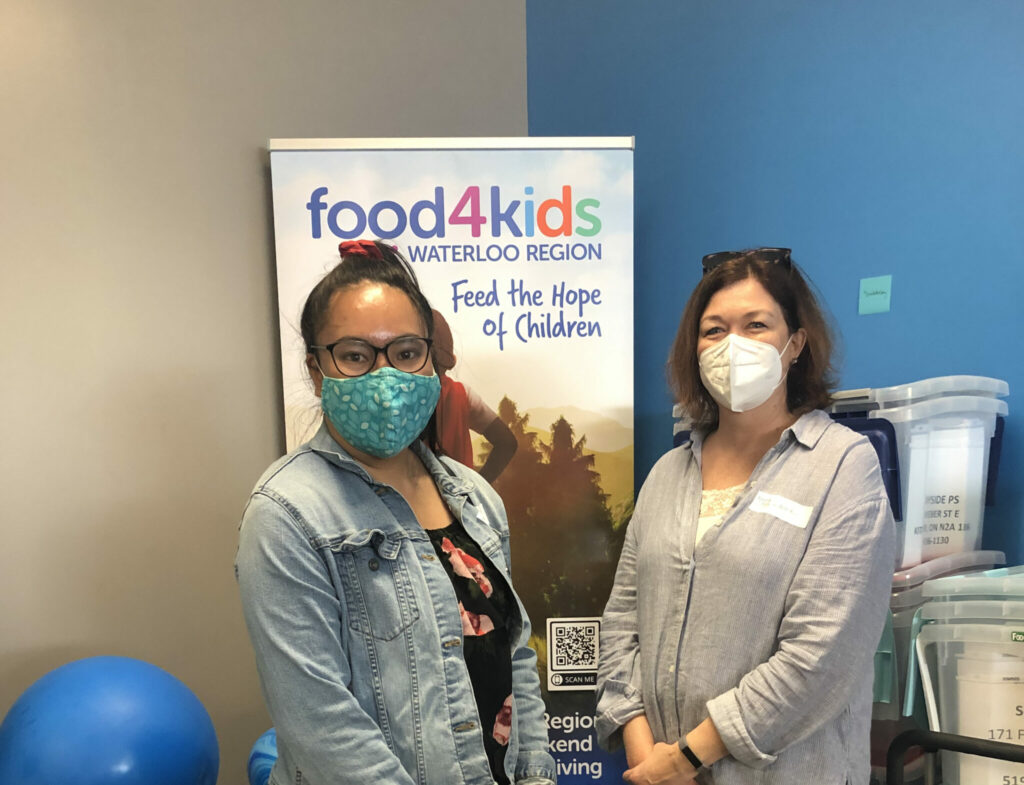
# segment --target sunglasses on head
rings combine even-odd
[[[760,262],[781,264],[786,270],[791,269],[791,248],[758,248],[744,251],[724,251],[705,255],[702,259],[703,275],[707,273],[724,263],[738,259],[747,259]]]

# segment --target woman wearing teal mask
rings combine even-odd
[[[697,780],[718,785],[866,785],[870,775],[868,734],[872,701],[873,655],[884,621],[894,561],[893,522],[875,454],[867,439],[832,421],[822,409],[831,400],[831,340],[821,309],[787,249],[766,248],[705,256],[703,276],[686,305],[669,361],[669,376],[677,399],[693,422],[692,439],[661,458],[646,478],[626,535],[613,589],[601,623],[597,733],[607,746],[624,745],[630,766],[623,779],[632,785],[687,785]]]
[[[236,566],[245,615],[268,708],[276,728],[279,756],[271,775],[271,784],[388,782],[403,785],[501,784],[552,785],[555,765],[549,753],[534,652],[527,646],[531,624],[509,581],[508,524],[500,498],[476,472],[438,453],[433,422],[440,384],[431,354],[433,315],[409,265],[395,248],[380,242],[358,241],[341,243],[342,261],[310,293],[300,320],[307,365],[325,417],[314,439],[273,464],[259,481],[243,516]]]

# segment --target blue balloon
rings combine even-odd
[[[215,785],[219,767],[219,749],[213,724],[201,702],[183,682],[158,667],[136,659],[108,656],[78,660],[53,670],[30,686],[11,708],[0,726],[0,782],[22,785]]]
[[[271,728],[257,739],[250,753],[248,761],[248,775],[250,785],[267,785],[271,771],[278,757],[275,728]]]

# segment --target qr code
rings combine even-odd
[[[599,636],[600,620],[596,618],[573,618],[575,619],[548,619],[548,663],[551,670],[560,671],[593,670],[597,668],[599,649]]]

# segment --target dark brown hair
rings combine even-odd
[[[434,319],[432,309],[419,287],[418,281],[410,264],[395,248],[380,241],[362,241],[362,245],[369,245],[376,248],[376,252],[343,253],[338,264],[320,280],[307,297],[300,320],[300,329],[307,352],[311,352],[311,346],[317,344],[317,336],[326,318],[331,299],[336,292],[363,282],[379,283],[399,289],[407,295],[418,312],[423,324],[427,339],[432,337]],[[356,244],[342,243],[342,248]]]
[[[700,379],[698,356],[699,323],[712,296],[722,289],[749,278],[756,279],[779,305],[790,333],[803,328],[806,334],[806,344],[797,363],[790,368],[787,377],[787,407],[791,413],[800,414],[829,405],[836,382],[832,360],[833,332],[818,301],[796,264],[762,261],[755,249],[715,267],[703,276],[685,306],[667,364],[668,381],[676,399],[697,428],[714,429],[718,422],[718,407]]]

